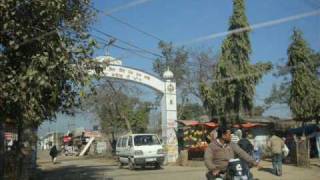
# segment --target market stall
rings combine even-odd
[[[202,158],[205,150],[208,146],[208,142],[209,144],[211,140],[210,133],[211,131],[218,127],[219,126],[215,123],[211,122],[201,123],[197,121],[191,120],[180,120],[178,121],[179,125],[178,138],[179,145],[179,149],[182,150],[188,150],[188,155],[189,159],[196,158]]]

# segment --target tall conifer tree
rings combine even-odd
[[[205,104],[210,108],[213,116],[217,116],[223,124],[228,123],[232,124],[241,122],[241,113],[249,114],[253,107],[253,100],[255,92],[255,87],[262,76],[267,70],[271,68],[271,64],[258,64],[254,65],[250,64],[250,55],[252,51],[249,36],[250,29],[234,33],[232,33],[223,41],[221,56],[214,72],[214,82],[211,88],[203,86],[202,89],[202,94],[206,100]],[[233,14],[230,19],[229,31],[237,29],[250,27],[245,13],[245,0],[233,0]]]
[[[315,71],[316,64],[312,58],[312,52],[307,43],[302,36],[302,32],[296,29],[295,29],[292,36],[292,42],[288,49],[288,61],[287,66],[290,67],[291,81],[289,88],[290,93],[289,102],[289,106],[295,118],[299,120],[306,121],[315,119],[319,119],[320,115],[320,82]]]

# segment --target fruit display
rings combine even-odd
[[[185,143],[185,147],[189,149],[189,151],[204,151],[204,149],[206,149],[208,145],[207,141],[206,143],[207,130],[204,130],[200,128],[189,128],[184,131],[184,135],[183,139]]]
[[[213,122],[206,122],[204,123],[192,120],[178,120],[179,126],[177,135],[178,139],[179,148],[181,149],[188,150],[188,156],[189,160],[196,158],[203,158],[204,154],[205,151],[208,146],[209,141],[210,143],[211,137],[210,132],[214,129],[218,127],[218,124]]]

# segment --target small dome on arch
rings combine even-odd
[[[171,72],[169,68],[166,68],[168,69],[164,72],[163,77],[165,79],[172,79],[174,75],[173,76],[172,70]]]

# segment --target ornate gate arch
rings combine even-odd
[[[156,77],[140,70],[128,67],[122,66],[121,61],[115,59],[109,56],[101,56],[96,58],[97,60],[106,62],[110,62],[108,66],[103,70],[103,76],[108,77],[131,81],[147,86],[163,94],[161,101],[161,105],[162,137],[165,147],[166,155],[166,162],[176,162],[178,155],[178,144],[176,135],[177,121],[177,116],[176,93],[176,83],[171,80],[173,77],[173,73],[169,69],[163,73],[163,80]]]

